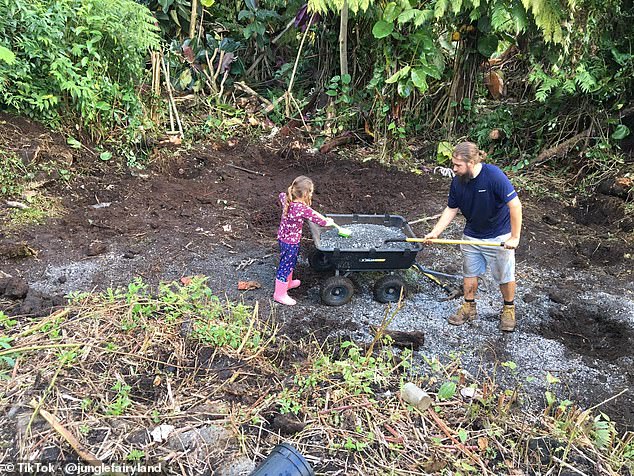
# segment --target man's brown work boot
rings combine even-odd
[[[465,301],[455,314],[449,317],[448,322],[453,325],[461,325],[467,322],[472,321],[476,318],[477,314],[476,309],[476,302],[467,302]]]
[[[500,316],[500,324],[499,328],[501,331],[510,332],[514,331],[516,326],[515,309],[515,305],[504,305],[502,312]]]

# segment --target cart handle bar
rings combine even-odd
[[[473,241],[469,240],[460,240],[438,239],[410,238],[393,238],[389,239],[385,239],[385,243],[394,242],[410,242],[419,243],[442,244],[454,244],[480,246],[504,246],[504,242]]]

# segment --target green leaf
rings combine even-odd
[[[436,159],[439,164],[449,163],[453,154],[453,147],[451,143],[452,142],[442,141],[438,143],[437,150],[437,154]]]
[[[352,79],[350,74],[345,74],[341,76],[341,81],[344,85],[348,85],[351,83],[351,79]]]
[[[401,7],[397,6],[396,2],[389,2],[386,7],[383,13],[383,19],[387,22],[393,22],[398,17],[401,12]]]
[[[329,89],[325,91],[325,94],[332,97],[337,96],[337,91],[332,89]]]
[[[398,22],[399,24],[403,24],[408,22],[414,19],[417,15],[421,13],[421,11],[417,9],[405,9],[398,17]]]
[[[464,443],[466,442],[468,438],[468,434],[466,430],[462,428],[458,431],[458,436],[461,442]]]
[[[241,21],[245,19],[249,19],[250,20],[254,18],[254,14],[252,11],[246,10],[241,10],[238,14],[238,18],[237,16],[238,21]]]
[[[434,17],[434,12],[431,10],[427,9],[422,11],[417,14],[414,23],[415,26],[420,26],[425,23],[433,19]]]
[[[520,0],[514,0],[511,9],[511,16],[515,23],[516,32],[520,33],[526,30],[528,25],[528,21],[526,11]]]
[[[622,124],[619,124],[616,128],[614,132],[612,133],[611,138],[615,140],[621,140],[628,136],[630,133],[630,131],[628,127]]]
[[[81,142],[71,136],[70,135],[67,139],[67,144],[76,149],[80,149],[82,146]]]
[[[436,3],[434,10],[434,14],[435,18],[440,18],[444,15],[447,10],[448,4],[448,0],[437,0]]]
[[[428,89],[428,85],[426,79],[427,75],[425,71],[421,68],[416,68],[411,71],[411,76],[413,84],[418,88],[421,93],[423,93]]]
[[[455,395],[456,391],[456,383],[448,381],[442,384],[438,392],[438,396],[439,400],[447,400],[451,398]]]
[[[105,151],[100,154],[100,160],[105,161],[109,161],[112,157],[112,153]]]
[[[245,0],[245,3],[247,7],[251,10],[255,11],[257,8],[257,4],[256,6],[255,0]]]
[[[479,52],[488,59],[497,49],[499,40],[498,40],[497,36],[493,35],[490,35],[479,38],[477,47]]]
[[[190,84],[192,80],[192,75],[190,70],[189,68],[184,70],[183,70],[178,79],[179,84],[181,89],[186,89]]]
[[[403,77],[408,74],[410,70],[410,66],[408,65],[403,68],[399,70],[395,73],[389,78],[385,81],[387,84],[391,84],[395,83],[401,79]]]
[[[412,89],[412,82],[408,80],[403,81],[403,80],[398,82],[397,89],[398,94],[402,97],[408,97],[411,95]]]
[[[507,361],[502,363],[502,366],[507,367],[512,370],[516,370],[517,369],[517,365],[515,362],[511,361]]]
[[[378,39],[384,38],[391,34],[394,28],[394,23],[389,23],[383,20],[379,20],[374,24],[372,31],[374,37]]]
[[[164,12],[167,12],[170,8],[174,2],[174,0],[158,0],[158,1]]]
[[[216,0],[201,0],[201,4],[205,7],[208,8],[214,5],[215,1]]]
[[[439,70],[433,65],[429,65],[422,63],[419,67],[427,76],[431,76],[435,79],[441,79],[441,74]]]
[[[12,51],[1,45],[0,46],[0,60],[1,60],[10,65],[14,63],[15,61],[15,55]]]
[[[560,379],[559,379],[551,374],[550,372],[547,372],[546,379],[547,383],[550,384],[560,383]]]

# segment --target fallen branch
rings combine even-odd
[[[529,166],[535,166],[547,161],[556,156],[561,156],[566,154],[581,141],[585,139],[586,143],[592,132],[592,126],[586,130],[553,147],[547,149],[541,152],[535,159],[530,162]]]
[[[429,408],[427,411],[432,417],[435,422],[441,429],[451,440],[457,447],[457,448],[473,461],[481,467],[483,474],[490,474],[480,457],[469,450],[460,442],[453,436],[452,432],[449,428],[440,418],[433,408]]]
[[[14,208],[24,210],[31,208],[29,206],[21,202],[15,201],[5,201],[6,206],[10,208]]]
[[[271,101],[265,98],[251,88],[243,82],[241,81],[237,81],[239,82],[234,83],[235,86],[245,92],[259,99],[260,101],[268,106],[272,106],[272,105]]]
[[[412,221],[408,222],[409,225],[411,225],[415,224],[432,220],[437,219],[441,216],[441,214],[437,214],[432,216],[426,217]]]
[[[356,136],[350,131],[346,131],[340,135],[330,140],[322,145],[319,150],[321,153],[325,154],[329,152],[333,149],[342,145],[348,144],[354,142]]]
[[[264,173],[252,170],[229,163],[227,166],[249,173],[263,176],[267,176]]]
[[[82,444],[64,427],[54,415],[41,408],[38,409],[38,403],[34,398],[30,403],[49,424],[52,428],[60,434],[69,444],[82,460],[94,466],[100,466],[104,463],[95,456],[86,450]]]

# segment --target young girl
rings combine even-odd
[[[296,301],[289,296],[287,290],[299,287],[302,282],[291,279],[297,262],[304,219],[308,219],[321,226],[332,226],[333,220],[321,215],[310,208],[314,187],[312,180],[305,176],[299,176],[292,182],[286,193],[280,193],[279,198],[283,208],[282,216],[277,236],[280,247],[280,262],[276,276],[274,300],[279,303],[287,305],[295,305]]]

